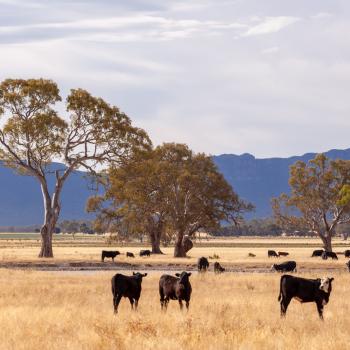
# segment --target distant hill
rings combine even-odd
[[[225,154],[213,157],[215,163],[220,171],[238,194],[243,198],[253,203],[256,207],[256,211],[248,216],[261,218],[271,216],[272,212],[271,210],[270,199],[277,196],[282,192],[289,193],[289,187],[288,183],[289,175],[289,166],[300,160],[306,162],[315,157],[316,153],[308,153],[301,156],[295,156],[287,158],[276,158],[256,159],[253,155],[245,153],[241,155]],[[350,148],[345,150],[332,150],[325,152],[326,156],[332,159],[339,159],[350,160]]]
[[[249,154],[236,155],[226,154],[212,157],[214,161],[227,180],[241,197],[251,202],[256,206],[256,211],[248,217],[267,217],[271,215],[270,198],[276,196],[283,192],[288,192],[289,166],[299,160],[307,161],[315,157],[315,153],[308,153],[302,156],[296,156],[288,158],[275,158],[257,159]],[[20,226],[38,224],[42,223],[42,198],[39,185],[36,180],[30,177],[17,175],[13,170],[4,167],[0,161],[0,226]],[[76,171],[67,181],[62,193],[62,204],[61,219],[91,219],[93,216],[85,212],[86,199],[94,193],[89,188],[83,172]],[[344,150],[332,150],[325,153],[329,158],[350,160],[350,149]],[[59,164],[53,164],[53,168],[63,167]]]

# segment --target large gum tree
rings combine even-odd
[[[41,249],[38,257],[53,257],[52,240],[53,233],[60,214],[61,206],[61,195],[64,184],[68,177],[77,169],[85,169],[89,174],[96,175],[96,167],[103,166],[121,164],[131,157],[135,150],[150,148],[151,143],[146,133],[141,129],[132,126],[130,119],[116,107],[110,105],[100,98],[96,98],[83,89],[72,89],[66,100],[67,117],[61,117],[55,109],[55,105],[62,100],[57,85],[52,80],[38,79],[8,79],[0,83],[0,116],[2,120],[0,131],[0,158],[6,166],[13,168],[20,174],[32,176],[37,179],[40,186],[43,198],[44,216],[43,224],[41,228]],[[64,164],[59,171],[51,166],[53,161],[59,161]],[[54,188],[50,190],[48,182],[50,176],[55,176]]]
[[[203,154],[196,154],[183,144],[166,143],[134,159],[127,165],[108,171],[106,191],[104,195],[91,198],[89,202],[89,209],[97,212],[99,218],[113,218],[122,223],[126,223],[132,232],[143,232],[149,234],[153,253],[161,253],[160,243],[165,234],[169,234],[175,238],[174,257],[185,257],[187,252],[193,247],[191,239],[198,230],[208,230],[216,228],[224,221],[238,223],[242,213],[252,209],[252,205],[241,200],[217,169],[211,158]]]
[[[273,212],[278,224],[285,228],[307,228],[322,240],[323,246],[326,251],[332,251],[332,239],[336,233],[336,229],[338,225],[350,222],[350,161],[342,160],[330,160],[323,154],[319,154],[307,163],[300,161],[291,166],[289,182],[291,190],[291,194],[282,194],[277,198],[272,199]]]

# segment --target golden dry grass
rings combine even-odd
[[[316,268],[324,269],[335,268],[345,271],[346,269],[345,262],[349,260],[340,255],[338,261],[327,260],[325,261],[319,258],[311,258],[311,254],[313,250],[320,247],[309,246],[305,247],[294,246],[293,244],[285,246],[273,246],[274,250],[288,251],[291,255],[279,259],[267,258],[267,247],[254,246],[254,244],[250,247],[217,247],[197,246],[190,250],[187,258],[173,258],[173,247],[163,248],[164,255],[151,255],[151,257],[138,257],[138,251],[146,247],[128,247],[112,246],[84,247],[54,247],[54,253],[55,257],[52,259],[42,259],[36,258],[40,248],[28,246],[24,243],[22,247],[4,247],[0,248],[0,263],[9,265],[13,262],[22,262],[30,264],[45,263],[68,263],[73,262],[80,263],[97,263],[101,261],[101,249],[114,250],[118,249],[122,254],[116,258],[116,262],[133,264],[138,265],[148,268],[149,265],[163,267],[170,265],[178,264],[190,267],[196,264],[199,257],[203,256],[208,257],[215,254],[219,256],[219,259],[211,259],[208,261],[213,262],[217,260],[224,266],[229,267],[246,267],[250,268],[259,267],[270,267],[272,263],[282,262],[288,260],[295,260],[301,269]],[[125,251],[130,251],[134,253],[137,258],[126,258]],[[343,247],[335,247],[333,251],[342,251],[349,248]],[[104,266],[112,266],[112,261],[107,258]],[[248,257],[249,251],[257,255],[253,258]]]
[[[161,313],[157,286],[160,273],[151,273],[143,280],[143,289],[138,312],[131,312],[128,299],[122,299],[118,316],[113,315],[110,279],[114,273],[100,272],[91,274],[77,273],[62,273],[0,270],[0,349],[150,349],[154,350],[161,349],[298,349],[347,349],[350,341],[349,329],[350,321],[348,317],[350,310],[348,299],[350,275],[343,273],[336,274],[330,302],[325,308],[325,322],[319,321],[315,304],[300,304],[293,300],[285,320],[279,319],[279,305],[277,301],[280,274],[225,274],[218,276],[208,272],[205,276],[192,275],[193,294],[189,313],[181,312],[176,301],[171,301],[167,314]]]

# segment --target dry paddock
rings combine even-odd
[[[347,349],[350,342],[349,293],[350,274],[342,271],[332,275],[335,279],[329,305],[325,306],[324,322],[319,321],[315,304],[301,304],[296,301],[292,301],[285,320],[279,318],[279,304],[277,300],[280,274],[240,274],[228,273],[217,276],[208,272],[204,277],[194,273],[191,277],[193,292],[189,313],[180,311],[177,302],[171,300],[167,314],[161,312],[159,303],[158,284],[160,273],[151,271],[143,282],[143,289],[138,312],[131,312],[128,300],[122,299],[118,316],[113,315],[110,280],[114,272],[52,272],[0,270],[0,339],[1,349],[168,349],[309,349]],[[307,277],[319,277],[312,275],[303,275]]]

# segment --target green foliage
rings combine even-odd
[[[115,106],[111,106],[102,99],[93,96],[83,89],[72,89],[66,100],[66,109],[69,114],[66,118],[58,115],[54,108],[56,103],[61,101],[57,84],[50,80],[40,79],[7,79],[0,84],[0,117],[5,119],[4,125],[0,130],[0,157],[6,165],[15,169],[21,174],[34,176],[40,184],[44,201],[44,222],[41,229],[42,237],[42,250],[38,256],[53,257],[51,237],[58,219],[61,208],[60,201],[61,191],[66,180],[75,169],[84,168],[90,175],[97,176],[97,166],[122,164],[132,157],[136,151],[151,149],[151,142],[144,130],[132,126],[130,119]],[[49,165],[53,160],[62,162],[65,166],[61,169],[55,171],[56,182],[51,192],[48,183],[48,175],[51,171]]]
[[[307,227],[312,231],[319,235],[323,241],[326,249],[331,249],[331,237],[335,234],[337,225],[345,223],[350,221],[350,196],[349,192],[350,176],[350,161],[338,160],[331,161],[323,154],[319,154],[307,164],[299,161],[295,165],[291,166],[289,183],[291,187],[291,195],[282,194],[279,198],[274,198],[272,203],[275,217],[278,224],[284,227]]]
[[[283,231],[281,227],[275,223],[275,222],[271,217],[266,219],[254,219],[247,221],[242,221],[239,225],[235,225],[225,226],[221,227],[217,230],[212,231],[211,234],[215,236],[276,236],[281,235]],[[302,231],[307,233],[307,230]]]
[[[168,242],[175,236],[191,236],[200,229],[217,228],[222,220],[237,222],[241,217],[242,211],[251,210],[252,206],[242,201],[233,190],[216,168],[210,157],[203,154],[195,154],[186,145],[169,143],[159,146],[152,151],[136,153],[132,160],[122,166],[110,168],[108,175],[108,181],[105,185],[106,191],[104,196],[92,197],[88,203],[88,210],[98,213],[98,221],[114,223],[117,230],[124,226],[128,227],[130,235],[142,233],[147,233],[153,240],[155,235],[161,240]]]

